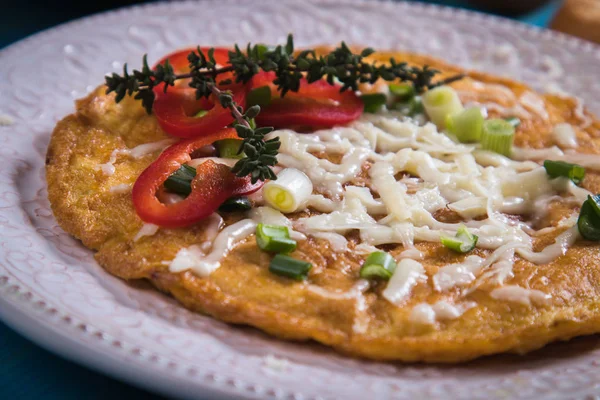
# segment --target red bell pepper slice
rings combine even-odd
[[[178,80],[175,87],[169,87],[165,94],[164,89],[164,84],[158,85],[154,90],[156,98],[154,102],[153,111],[161,128],[170,135],[183,138],[189,138],[211,134],[231,124],[235,120],[229,109],[223,108],[217,99],[212,96],[208,99],[204,98],[197,100],[195,96],[195,89],[189,87],[186,80]],[[181,74],[189,72],[189,64],[187,57],[190,52],[196,50],[191,48],[173,53],[160,60],[157,64],[164,64],[167,58],[176,73]],[[235,103],[244,104],[248,85],[234,84],[218,86],[222,90],[231,90]],[[228,64],[228,50],[223,48],[216,48],[214,53],[215,61],[224,66]],[[217,82],[232,78],[231,74],[220,74]],[[203,110],[208,112],[203,117],[196,117],[196,113]],[[208,53],[208,48],[201,48],[204,54]]]
[[[179,202],[172,204],[161,203],[156,194],[170,175],[179,169],[181,165],[191,160],[190,154],[194,151],[218,140],[238,137],[234,129],[228,128],[209,135],[182,141],[169,147],[151,164],[143,171],[134,184],[132,191],[133,204],[138,215],[144,222],[151,223],[168,228],[173,228],[189,226],[200,221],[216,211],[225,200],[233,196],[239,196],[256,192],[263,184],[262,180],[252,184],[249,177],[236,177],[227,166],[209,161],[203,163],[196,168],[196,175],[191,184],[192,190],[189,196]]]
[[[271,103],[262,109],[256,120],[260,126],[271,126],[278,128],[310,127],[315,128],[327,128],[351,122],[359,118],[363,111],[364,105],[360,98],[350,90],[340,92],[341,85],[330,85],[324,79],[309,84],[305,78],[301,79],[299,91],[286,93],[285,97],[281,98],[273,81],[276,77],[274,72],[261,72],[253,77],[251,84],[252,89],[267,86],[271,88]]]

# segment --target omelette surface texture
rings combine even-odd
[[[242,241],[222,260],[221,266],[208,277],[197,276],[191,271],[171,273],[168,262],[174,259],[179,250],[211,239],[210,220],[180,229],[159,229],[155,234],[139,237],[138,233],[144,224],[135,213],[128,187],[160,153],[160,148],[139,157],[117,157],[114,163],[114,173],[108,175],[96,166],[106,164],[114,150],[170,139],[158,125],[154,116],[147,114],[137,101],[127,98],[118,105],[102,86],[76,103],[76,112],[60,121],[53,132],[47,155],[47,183],[53,212],[62,228],[96,251],[96,259],[108,272],[126,280],[145,279],[161,290],[172,295],[186,307],[230,323],[251,325],[280,338],[295,340],[315,340],[346,354],[378,360],[441,362],[459,362],[490,354],[505,352],[524,353],[541,347],[550,342],[600,332],[600,253],[598,244],[579,238],[566,254],[549,263],[537,265],[518,258],[506,283],[541,291],[551,296],[551,301],[541,304],[524,304],[494,299],[485,288],[474,289],[465,296],[474,305],[457,318],[426,325],[416,323],[410,318],[411,308],[424,302],[433,304],[442,299],[449,301],[461,295],[458,289],[443,293],[435,291],[430,278],[444,265],[461,262],[466,256],[452,252],[437,243],[416,242],[416,247],[424,256],[421,262],[430,280],[416,286],[402,306],[392,304],[381,295],[386,283],[375,283],[360,296],[327,296],[322,293],[349,293],[358,281],[358,272],[364,256],[352,250],[359,243],[356,235],[348,234],[349,252],[334,251],[329,241],[312,237],[300,242],[293,256],[313,263],[307,284],[273,275],[267,269],[272,256],[258,249],[253,235]],[[451,85],[458,91],[463,102],[472,101],[512,106],[504,90],[493,90],[500,85],[517,96],[529,90],[524,84],[475,72],[466,72],[437,60],[412,54],[380,52],[374,55],[383,61],[391,57],[420,65],[428,64],[448,75],[463,71],[468,77]],[[552,126],[563,122],[578,126],[581,117],[576,99],[553,95],[540,95],[548,118],[532,113],[530,118],[522,118],[514,143],[522,148],[545,148],[554,145]],[[600,123],[584,111],[591,122],[587,127],[577,129],[578,153],[600,154]],[[553,226],[566,214],[578,211],[579,205],[558,205],[549,210],[542,225]],[[600,172],[588,170],[582,186],[594,194],[600,192]],[[534,250],[552,243],[556,235],[536,237]],[[242,218],[242,214],[224,214],[226,226]],[[402,245],[386,245],[385,249],[395,256],[402,252]],[[490,251],[476,249],[473,254],[485,257]],[[498,114],[490,108],[490,117]]]

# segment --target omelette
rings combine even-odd
[[[600,244],[581,238],[576,221],[586,196],[600,192],[600,123],[575,97],[537,93],[522,83],[478,72],[466,71],[430,57],[406,53],[377,52],[369,57],[373,60],[395,59],[439,69],[442,77],[462,73],[466,77],[450,84],[463,105],[483,109],[489,118],[519,118],[510,157],[459,142],[421,115],[411,119],[390,108],[366,114],[347,124],[308,133],[283,128],[268,134],[281,140],[276,173],[291,169],[300,171],[313,185],[302,204],[287,212],[272,207],[261,190],[249,196],[251,210],[215,213],[188,227],[166,228],[143,222],[133,206],[131,189],[139,175],[177,140],[164,132],[154,115],[146,113],[137,100],[127,97],[118,103],[103,85],[76,103],[76,111],[56,124],[47,152],[46,167],[49,198],[54,215],[62,228],[95,252],[95,258],[106,271],[125,280],[146,280],[178,300],[186,308],[230,323],[250,325],[278,338],[299,341],[314,340],[345,354],[368,359],[455,363],[502,352],[527,353],[550,342],[600,332]],[[289,255],[312,265],[304,281],[271,273],[269,267],[274,255],[257,247],[256,228],[261,223],[287,227],[298,247]],[[380,250],[392,256],[397,266],[388,280],[361,278],[361,267],[369,255]],[[541,163],[549,159],[578,164],[585,168],[585,178],[578,184],[564,177],[549,177]],[[453,236],[463,226],[479,238],[470,252],[455,252],[439,239]],[[386,92],[388,86],[377,83],[360,88],[366,92]]]

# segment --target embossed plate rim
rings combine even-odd
[[[107,336],[91,320],[80,321],[64,312],[50,299],[46,299],[21,288],[18,282],[2,275],[2,269],[8,270],[8,265],[0,263],[0,317],[20,332],[53,351],[114,376],[172,395],[191,397],[198,395],[216,395],[234,397],[319,398],[316,394],[305,394],[301,391],[284,388],[281,381],[274,381],[262,391],[257,391],[252,382],[244,382],[221,368],[218,376],[208,376],[186,375],[186,371],[172,371],[173,360],[154,359],[152,349],[139,349],[135,345]],[[600,47],[582,40],[497,17],[432,5],[382,2],[376,3],[363,0],[310,0],[315,4],[339,4],[369,7],[385,6],[395,10],[409,9],[430,17],[451,18],[485,23],[492,27],[511,29],[534,39],[552,39],[576,52],[593,53],[600,61]],[[163,10],[166,14],[171,10],[188,6],[193,2],[178,3],[152,3],[106,12],[61,25],[26,38],[0,51],[0,59],[16,55],[41,40],[50,40],[54,35],[81,27],[104,23],[113,23],[129,15],[143,15],[146,11]],[[235,4],[235,0],[207,1],[216,4]],[[589,394],[588,388],[581,388],[580,394]],[[294,3],[289,0],[285,0],[280,3]],[[251,1],[239,1],[248,5]],[[152,361],[149,365],[145,364],[148,360]],[[203,393],[197,392],[200,387]]]

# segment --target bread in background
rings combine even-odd
[[[550,28],[591,41],[596,43],[600,43],[600,0],[565,0],[562,6],[551,23]]]

